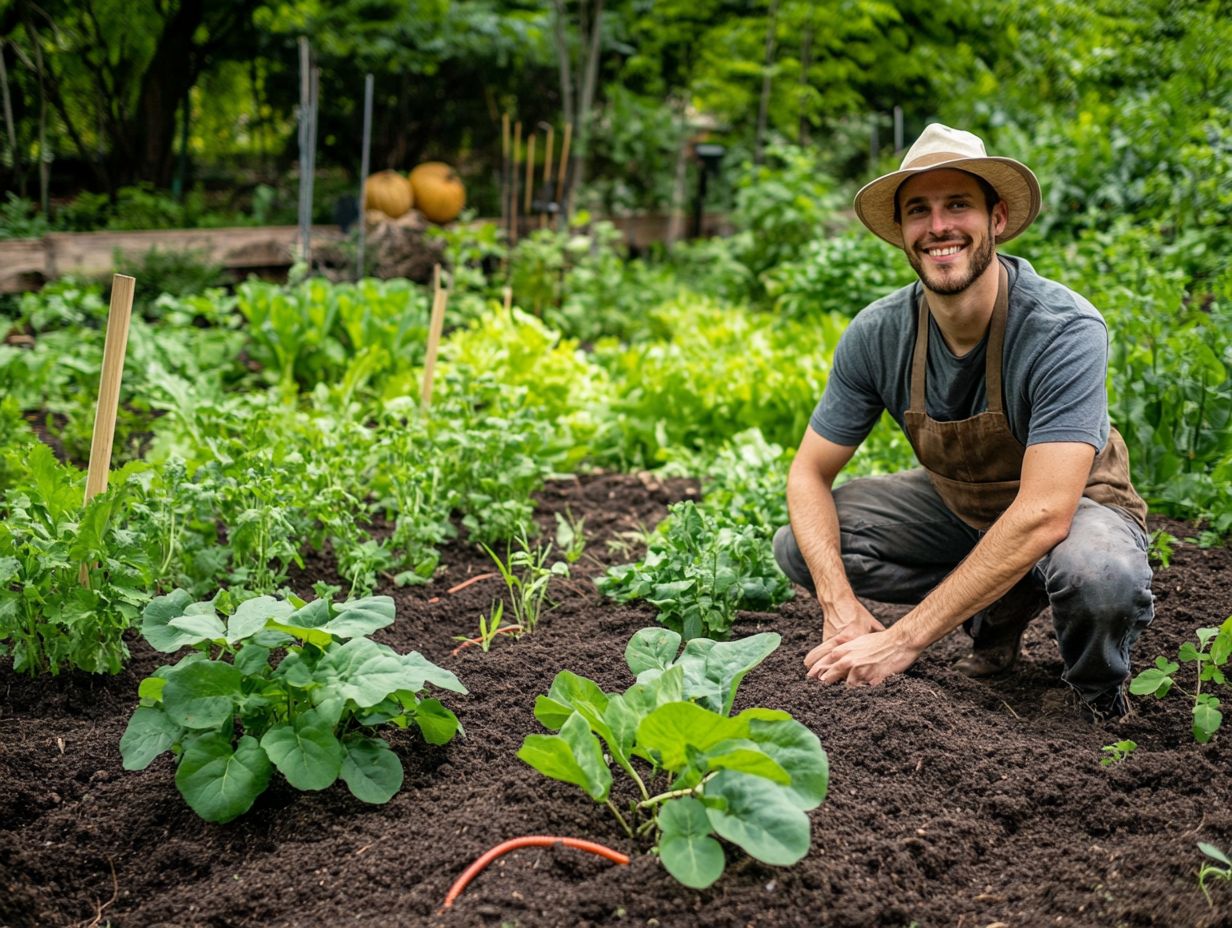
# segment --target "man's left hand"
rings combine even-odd
[[[890,676],[904,671],[914,663],[920,652],[903,641],[892,627],[883,631],[874,631],[842,643],[827,641],[810,651],[805,658],[805,664],[808,669],[807,676],[827,684],[845,681],[849,685],[878,685]]]

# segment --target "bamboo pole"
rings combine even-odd
[[[533,131],[529,134],[527,147],[524,204],[524,211],[529,221],[532,215],[534,179],[533,173],[535,160],[536,136]]]
[[[515,123],[513,150],[512,188],[511,207],[511,243],[516,244],[518,233],[518,167],[521,157],[522,124],[520,120]]]
[[[117,273],[113,278],[100,381],[84,499],[85,504],[107,489],[117,415],[119,397],[135,288],[135,278]],[[80,574],[81,585],[88,585],[88,565],[82,564]]]
[[[433,283],[433,296],[421,399],[421,408],[426,414],[430,409],[433,387],[434,370],[441,337],[448,295],[448,291],[441,286],[442,270],[438,263],[434,266]]]

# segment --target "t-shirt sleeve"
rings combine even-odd
[[[1062,328],[1035,360],[1028,382],[1030,416],[1027,446],[1048,442],[1079,441],[1090,444],[1098,451],[1102,450],[1109,433],[1106,380],[1107,376],[1108,339],[1106,327],[1097,319],[1085,319],[1068,324]]]
[[[831,371],[821,398],[810,417],[810,426],[815,432],[830,441],[843,446],[857,446],[862,443],[876,423],[885,407],[871,376],[873,368],[868,349],[868,335],[858,317],[843,334],[835,350]]]

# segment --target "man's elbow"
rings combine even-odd
[[[1033,547],[1038,546],[1045,553],[1051,550],[1067,538],[1071,529],[1076,506],[1054,501],[1042,501],[1032,504],[1026,513],[1027,530],[1033,542]]]

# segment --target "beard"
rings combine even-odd
[[[923,259],[917,254],[917,248],[925,248],[944,239],[932,239],[906,251],[909,262],[922,282],[930,291],[940,295],[955,295],[966,290],[981,276],[991,263],[995,252],[993,227],[990,219],[988,234],[979,247],[969,253],[967,271],[961,274],[956,267],[936,273],[926,272]],[[970,245],[970,240],[965,244]]]

